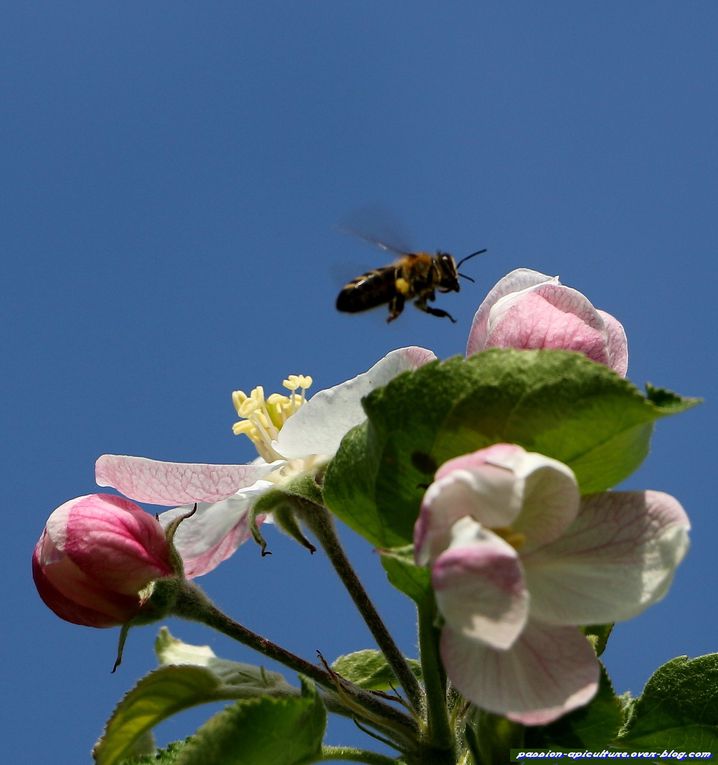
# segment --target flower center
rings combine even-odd
[[[271,445],[276,440],[283,425],[306,401],[305,392],[312,384],[312,378],[304,375],[290,375],[283,382],[283,387],[290,391],[289,395],[274,393],[265,398],[263,386],[256,386],[249,395],[240,390],[232,392],[232,400],[240,420],[232,426],[235,435],[244,434],[253,442],[259,455],[268,463],[282,458]]]
[[[525,544],[526,540],[525,534],[515,531],[509,527],[496,527],[491,529],[493,533],[494,533],[501,538],[518,551]]]

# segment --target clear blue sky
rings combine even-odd
[[[652,453],[628,487],[664,489],[681,500],[694,521],[693,545],[666,600],[615,633],[605,658],[617,689],[639,692],[655,666],[679,654],[695,656],[718,649],[716,609],[714,451],[716,426],[715,299],[718,246],[718,6],[713,2],[463,2],[329,3],[49,2],[8,0],[0,16],[0,121],[3,395],[6,541],[3,694],[7,701],[0,723],[6,761],[76,765],[89,759],[88,751],[118,697],[153,665],[154,626],[132,631],[119,673],[110,676],[118,630],[89,630],[61,622],[40,603],[30,579],[30,553],[48,514],[65,499],[94,490],[93,461],[104,451],[183,461],[244,462],[253,456],[249,443],[231,435],[231,390],[260,384],[273,391],[287,373],[312,374],[317,390],[353,376],[395,347],[418,343],[445,357],[462,352],[473,313],[487,288],[518,265],[556,274],[624,322],[630,341],[629,377],[707,398],[705,406],[658,425]],[[319,648],[328,658],[373,644],[325,563],[269,530],[273,556],[263,559],[251,545],[202,581],[210,596],[244,623],[311,659]],[[380,314],[345,317],[334,312],[334,297],[344,280],[385,261],[385,254],[335,230],[354,210],[376,203],[400,217],[415,247],[465,254],[485,246],[490,254],[465,266],[478,282],[439,302],[460,320],[456,326],[409,309],[389,327]],[[389,590],[375,553],[347,532],[349,552],[407,652],[414,653],[412,609]],[[173,621],[174,635],[210,645],[224,657],[253,661],[251,653],[198,627]],[[161,743],[186,735],[211,712],[204,707],[159,728]],[[346,725],[332,730],[331,744],[364,740]]]

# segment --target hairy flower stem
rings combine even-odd
[[[420,656],[426,692],[428,731],[428,739],[436,748],[453,750],[453,736],[448,716],[446,688],[446,675],[439,655],[438,642],[439,633],[435,625],[436,607],[432,593],[418,607],[418,616]]]
[[[181,580],[171,612],[175,616],[204,624],[230,637],[287,667],[308,677],[340,699],[352,712],[354,716],[360,717],[372,726],[382,729],[404,746],[413,746],[417,738],[416,722],[398,709],[386,703],[375,695],[346,682],[339,682],[336,676],[296,655],[234,621],[215,606],[199,587],[188,581]]]
[[[418,681],[382,620],[345,554],[335,529],[332,517],[325,508],[305,500],[299,500],[303,507],[302,519],[315,535],[362,616],[397,679],[405,691],[411,707],[417,712],[423,708],[423,692]]]

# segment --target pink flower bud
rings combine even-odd
[[[627,371],[628,354],[626,336],[622,325],[611,315],[596,309],[584,295],[575,290],[560,284],[558,279],[527,269],[517,269],[500,280],[490,291],[475,315],[467,343],[467,356],[494,347],[529,349],[551,348],[577,351],[597,362],[605,364],[623,377]]]
[[[137,616],[148,596],[139,594],[152,580],[173,575],[169,545],[158,521],[131,501],[114,495],[92,494],[69,500],[52,513],[35,548],[32,559],[33,577],[38,591],[45,604],[63,619],[81,625],[97,627],[118,626]]]

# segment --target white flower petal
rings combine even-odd
[[[446,626],[441,633],[441,656],[449,678],[460,693],[478,706],[527,725],[545,724],[586,703],[594,696],[598,686],[599,666],[592,647],[577,628],[553,627],[530,621],[519,638],[509,650],[497,650],[465,637]]]
[[[199,503],[197,510],[194,514],[179,524],[173,540],[176,550],[182,558],[187,578],[194,578],[210,571],[233,554],[238,547],[250,537],[249,512],[254,501],[275,484],[265,481],[259,481],[238,494],[215,503]],[[159,515],[160,523],[165,527],[179,515],[185,515],[192,510],[192,506],[185,506],[169,510]]]
[[[300,458],[315,454],[333,456],[336,452],[343,437],[350,429],[367,419],[360,401],[373,390],[385,385],[402,372],[415,369],[436,358],[432,351],[413,346],[392,351],[366,372],[350,380],[328,389],[320,391],[309,399],[283,426],[273,446],[278,453],[289,459]]]
[[[631,618],[662,597],[668,589],[675,570],[687,551],[689,522],[683,509],[674,498],[661,492],[608,492],[584,498],[578,517],[562,537],[523,557],[528,586],[532,596],[531,613],[536,617],[553,624],[590,624],[611,622]]]
[[[508,648],[520,634],[525,624],[529,608],[529,597],[524,584],[522,568],[515,550],[502,539],[469,518],[463,518],[454,525],[452,546],[437,559],[432,568],[432,581],[439,610],[449,627],[463,636],[479,640],[496,648]]]
[[[557,538],[570,526],[578,514],[580,503],[580,495],[574,472],[563,463],[540,454],[529,452],[515,458],[515,474],[523,483],[523,506],[520,513],[512,525],[513,530],[524,535],[526,540],[525,544],[521,549],[522,555],[538,546]]]

